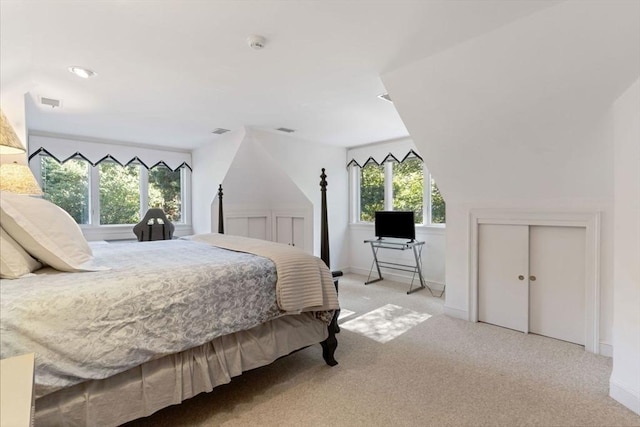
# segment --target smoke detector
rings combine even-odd
[[[256,50],[259,50],[263,48],[266,42],[266,39],[262,36],[256,35],[252,35],[247,38],[247,42],[250,47]]]

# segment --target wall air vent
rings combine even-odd
[[[217,135],[223,134],[230,131],[231,130],[220,128],[216,128],[211,132],[214,134],[219,134]]]
[[[282,127],[278,128],[276,130],[287,133],[292,133],[296,131],[293,129]]]
[[[378,95],[378,98],[382,99],[389,102],[393,103],[393,102],[390,97],[388,93],[386,93]]]
[[[52,108],[61,107],[61,101],[56,99],[42,97],[41,96],[40,101],[42,105],[50,106]]]

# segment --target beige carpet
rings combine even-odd
[[[393,330],[394,337],[377,340],[363,335],[362,324],[353,330],[342,327],[336,357],[340,364],[332,369],[323,363],[320,345],[313,346],[234,379],[231,383],[159,412],[148,418],[131,422],[128,426],[478,426],[513,426],[522,425],[557,426],[640,426],[640,417],[608,397],[608,384],[612,363],[611,359],[587,353],[579,346],[535,335],[527,335],[486,324],[465,322],[442,315],[443,299],[433,298],[427,289],[406,296],[407,285],[384,281],[365,286],[361,276],[347,275],[340,280],[340,306],[354,313],[341,319],[342,324],[385,306],[368,319],[376,337]],[[395,319],[409,327],[398,335]]]

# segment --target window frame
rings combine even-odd
[[[361,167],[356,164],[349,165],[350,199],[350,216],[349,220],[350,224],[363,224],[361,225],[373,224],[373,222],[363,221],[361,219],[360,190],[361,192]],[[422,161],[424,186],[423,184],[423,224],[416,223],[416,227],[446,228],[446,223],[432,223],[432,177],[424,161]],[[393,160],[388,160],[383,163],[384,169],[384,210],[393,210]]]

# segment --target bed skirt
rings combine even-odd
[[[248,330],[217,338],[206,344],[174,354],[167,355],[103,380],[91,380],[44,396],[36,400],[35,426],[116,426],[135,419],[147,416],[165,407],[179,403],[202,392],[209,392],[216,386],[230,382],[232,377],[240,375],[244,371],[267,365],[279,358],[299,349],[325,340],[328,336],[327,325],[313,316],[312,312],[298,315],[284,316]]]

